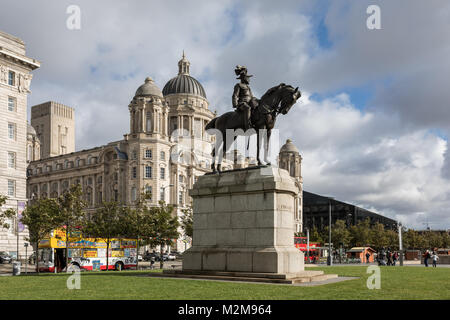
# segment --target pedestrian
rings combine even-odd
[[[430,253],[428,249],[427,249],[424,254],[423,257],[424,255],[424,261],[425,267],[428,267],[428,260],[430,257]]]
[[[396,262],[398,258],[398,253],[396,252],[395,251],[392,258],[393,266],[397,265],[396,264]]]
[[[150,261],[151,265],[150,266],[151,269],[154,269],[155,260],[155,256],[153,255],[152,254]]]
[[[392,265],[392,254],[389,248],[387,254],[387,260],[388,258],[387,264],[388,266]]]
[[[370,260],[369,262],[370,258],[370,254],[368,251],[366,254],[366,263],[370,263]]]
[[[433,267],[437,267],[437,261],[439,258],[439,257],[435,251],[434,250],[432,255],[433,263]]]

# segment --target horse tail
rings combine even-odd
[[[205,130],[214,129],[215,127],[216,120],[218,119],[217,117],[213,119],[205,126]]]

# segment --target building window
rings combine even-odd
[[[131,199],[132,201],[136,201],[136,189],[137,188],[133,187],[131,189]]]
[[[152,130],[152,121],[151,112],[147,112],[146,115],[146,130],[147,132],[151,132]]]
[[[10,168],[15,169],[16,165],[16,156],[14,152],[8,152],[8,168]]]
[[[145,188],[145,192],[148,197],[148,201],[150,201],[151,203],[152,199],[152,187],[148,185],[146,185]]]
[[[136,179],[137,175],[137,167],[133,167],[132,170],[132,178],[135,179]]]
[[[184,203],[183,198],[183,193],[181,190],[179,193],[179,205],[182,206],[183,206],[183,201]]]
[[[27,161],[32,161],[33,159],[32,154],[33,156],[32,148],[33,147],[29,145],[27,149]]]
[[[8,180],[8,196],[10,196],[15,197],[15,193],[16,189],[15,182],[14,180]]]
[[[12,97],[8,97],[8,111],[12,111],[12,112],[16,111],[16,99]]]
[[[15,72],[11,71],[9,71],[8,74],[8,84],[12,86],[16,85],[15,84]]]
[[[165,189],[166,188],[162,187],[160,189],[160,199],[161,201],[165,201]]]
[[[184,179],[183,175],[180,174],[179,177],[179,183],[183,183],[184,181]]]
[[[15,140],[16,138],[16,125],[13,123],[8,123],[8,135],[9,139],[11,139]]]
[[[146,151],[145,149],[145,158],[150,159],[152,158],[152,151],[151,149],[147,149]]]
[[[146,166],[145,169],[145,178],[147,178],[151,179],[152,177],[152,167],[150,166]]]
[[[160,160],[164,161],[165,159],[165,153],[166,152],[162,151],[160,153]]]
[[[160,177],[161,179],[165,179],[165,168],[160,168]]]
[[[137,154],[136,150],[133,150],[132,155],[132,159],[135,160],[137,159]]]

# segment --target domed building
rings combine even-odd
[[[296,179],[296,183],[298,187],[299,191],[296,200],[296,206],[294,218],[295,224],[295,228],[296,232],[303,232],[303,181],[301,173],[301,166],[302,158],[297,147],[293,143],[291,139],[287,139],[286,143],[280,148],[278,160],[278,167],[288,171],[292,177]]]
[[[216,115],[209,108],[209,103],[204,89],[200,82],[190,75],[190,63],[183,54],[182,58],[178,63],[178,74],[165,84],[162,91],[152,78],[148,77],[138,87],[128,106],[130,132],[124,135],[124,139],[98,147],[47,158],[30,162],[28,169],[29,173],[27,191],[29,195],[46,196],[58,196],[72,185],[78,183],[82,185],[86,201],[92,213],[103,201],[118,201],[132,205],[136,203],[141,192],[145,190],[151,194],[150,204],[157,206],[160,200],[176,206],[178,216],[183,215],[182,210],[192,204],[188,192],[198,177],[210,171],[211,162],[210,158],[213,138],[204,132],[205,125]],[[190,247],[190,239],[182,235],[171,249],[181,252]],[[233,168],[233,162],[224,160],[223,166],[224,170]],[[50,141],[50,137],[43,137],[42,142]]]
[[[33,161],[40,159],[40,141],[38,137],[35,129],[28,122],[27,125],[27,148],[26,146],[27,154],[27,164]]]

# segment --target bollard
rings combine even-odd
[[[13,263],[13,276],[15,276],[20,275],[21,263],[18,261],[14,262]]]

